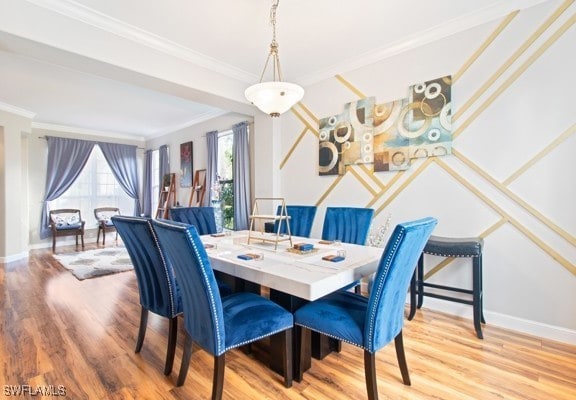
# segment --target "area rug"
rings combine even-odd
[[[77,279],[81,280],[132,270],[133,266],[125,247],[115,247],[109,248],[83,251],[79,252],[53,255],[54,258],[74,275]]]

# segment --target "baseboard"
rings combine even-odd
[[[6,264],[24,259],[28,258],[29,256],[29,252],[27,251],[14,255],[12,255],[4,257],[0,257],[0,264]]]
[[[48,239],[45,241],[29,245],[29,250],[35,250],[39,249],[52,248],[52,239]],[[73,236],[68,239],[58,238],[56,245],[56,250],[60,246],[68,246],[75,245],[75,240]],[[85,235],[84,240],[85,244],[92,243],[96,243],[96,236],[93,237]],[[81,249],[81,243],[79,242],[78,248]]]
[[[486,320],[495,325],[500,327],[525,333],[535,336],[569,344],[576,345],[576,331],[564,328],[515,317],[494,312],[490,312],[486,311],[485,316]]]
[[[576,345],[576,331],[565,328],[547,324],[490,311],[485,309],[484,314],[487,324],[542,338],[569,344]],[[472,307],[457,303],[449,302],[431,298],[427,298],[423,307],[423,310],[427,308],[433,310],[443,312],[471,320],[471,326],[473,329],[472,316]]]

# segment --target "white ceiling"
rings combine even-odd
[[[252,114],[258,112],[243,99],[243,89],[259,80],[271,38],[269,15],[272,0],[223,0],[210,2],[197,0],[0,0],[0,109],[30,112],[35,124],[51,124],[142,137],[154,137],[231,111]],[[284,80],[294,81],[305,86],[461,31],[499,18],[516,9],[534,5],[545,0],[386,0],[281,0],[277,14],[277,37]]]

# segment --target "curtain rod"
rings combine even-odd
[[[231,126],[231,128],[220,130],[215,131],[218,133],[218,134],[226,132],[232,132],[233,128]],[[252,121],[245,121],[249,126],[253,126],[254,124],[254,122]],[[203,138],[207,137],[206,136],[206,134],[204,134],[200,136]]]
[[[39,136],[38,139],[42,139],[47,140],[46,136]],[[136,147],[137,149],[146,150],[146,148],[138,147],[138,146]],[[96,142],[96,143],[99,141],[93,141],[91,142]],[[79,140],[81,140],[80,138]],[[109,141],[108,143],[110,143]]]

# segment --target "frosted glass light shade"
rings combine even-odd
[[[304,89],[296,84],[279,81],[272,81],[270,82],[262,82],[248,87],[245,91],[245,96],[250,102],[258,107],[262,111],[274,117],[276,117],[288,110],[304,97]]]

